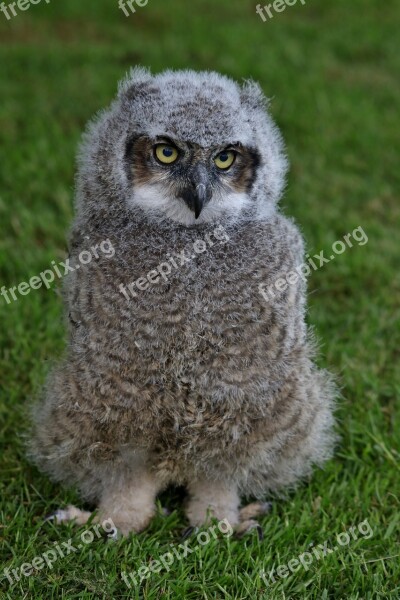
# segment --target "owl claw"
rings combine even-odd
[[[257,530],[258,537],[261,542],[264,538],[264,532],[261,526],[262,525],[258,525]]]
[[[121,532],[118,528],[114,528],[116,529],[111,533],[104,533],[102,537],[108,543],[112,543],[119,540],[123,538],[123,534]]]
[[[180,540],[183,541],[190,537],[193,533],[197,532],[199,528],[194,526],[189,526],[183,530]]]
[[[62,509],[58,509],[50,513],[48,513],[44,518],[44,522],[52,521],[56,523],[57,524],[63,523],[71,520],[73,519],[68,516],[68,509],[66,510]]]
[[[44,522],[52,521],[57,519],[57,512],[59,511],[54,511],[51,513],[49,513],[44,516]]]

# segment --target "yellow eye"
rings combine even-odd
[[[214,160],[215,163],[218,168],[221,169],[225,170],[229,168],[233,163],[234,162],[236,157],[236,153],[233,151],[223,151],[216,156]]]
[[[161,163],[168,164],[175,162],[178,157],[178,152],[176,148],[170,145],[166,144],[158,144],[155,148],[155,154],[157,158]]]

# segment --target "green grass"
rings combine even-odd
[[[222,536],[129,591],[121,579],[121,571],[134,571],[178,545],[184,522],[178,491],[169,493],[163,501],[174,510],[169,517],[158,516],[146,533],[113,544],[98,540],[11,586],[4,579],[0,582],[6,599],[116,599],[121,598],[220,599],[383,599],[400,597],[399,370],[399,227],[400,223],[398,151],[400,86],[399,3],[395,0],[307,0],[305,7],[299,3],[264,24],[256,14],[253,0],[152,0],[128,19],[118,10],[116,0],[51,2],[35,5],[9,22],[0,14],[1,85],[0,138],[4,153],[1,160],[0,223],[0,284],[11,288],[65,257],[65,234],[72,217],[74,154],[84,123],[113,97],[117,81],[131,65],[141,63],[157,71],[167,67],[214,69],[239,78],[257,78],[272,100],[272,111],[286,138],[291,165],[288,187],[281,207],[301,224],[310,253],[328,252],[333,242],[360,225],[370,238],[366,245],[353,247],[313,274],[309,282],[310,320],[322,342],[320,363],[339,375],[343,394],[338,411],[338,428],[342,439],[335,458],[306,485],[284,501],[274,503],[272,513],[262,520],[266,538],[260,542],[255,534],[243,542]],[[58,291],[39,289],[9,305],[0,297],[1,326],[0,333],[1,430],[1,549],[3,566],[16,568],[72,537],[75,546],[79,541],[80,530],[43,525],[43,516],[57,506],[79,501],[73,490],[65,491],[37,472],[25,459],[23,437],[28,428],[27,403],[39,391],[50,365],[63,351],[62,307]],[[367,519],[374,532],[371,538],[362,536],[311,566],[267,585],[259,573],[284,564],[327,539],[332,548],[337,534]]]

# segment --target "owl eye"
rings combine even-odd
[[[234,162],[236,157],[236,153],[233,151],[223,151],[218,154],[214,159],[214,161],[216,165],[219,169],[221,169],[225,170],[232,166],[233,162]]]
[[[161,163],[166,164],[170,164],[176,161],[179,155],[178,150],[174,147],[170,145],[166,144],[159,144],[155,146],[155,156]]]

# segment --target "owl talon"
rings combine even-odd
[[[264,532],[261,526],[262,525],[258,525],[257,530],[258,537],[261,542],[264,538]]]
[[[183,530],[180,540],[183,541],[184,541],[189,538],[192,534],[197,532],[200,529],[197,527],[193,526],[189,526]]]
[[[115,528],[113,532],[109,533],[104,533],[102,537],[108,543],[112,543],[117,541],[123,538],[123,535],[121,531],[117,528]]]
[[[52,521],[56,519],[56,516],[58,511],[54,511],[50,513],[49,513],[44,516],[44,522]]]

